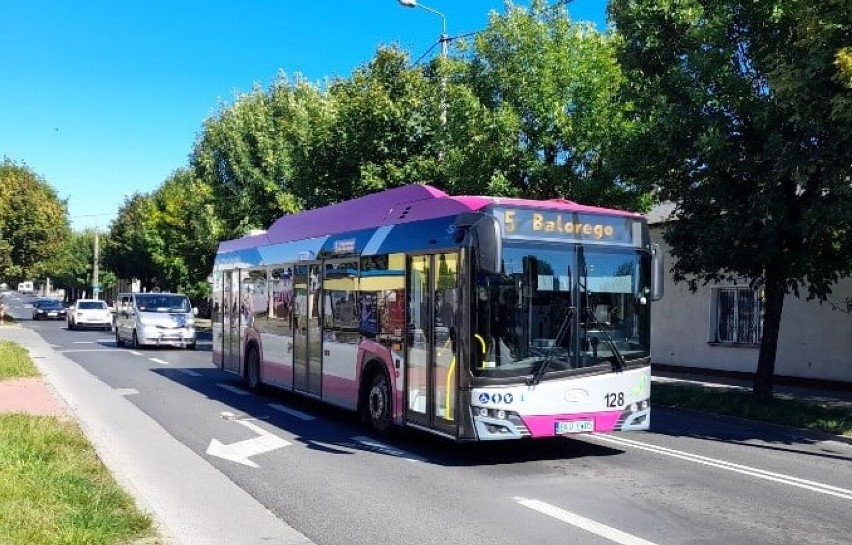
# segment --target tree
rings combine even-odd
[[[66,203],[58,197],[54,188],[26,166],[17,164],[5,158],[0,166],[0,268],[0,275],[12,281],[17,280],[31,279],[35,276],[52,273],[45,263],[61,251],[70,234]]]
[[[146,219],[153,213],[154,207],[151,196],[137,193],[126,199],[115,220],[111,223],[109,237],[103,246],[102,261],[109,269],[120,278],[130,279],[134,278],[139,279],[145,290],[157,287],[162,280],[162,274],[151,255],[152,241],[151,233],[146,224]]]
[[[785,295],[806,290],[809,297],[824,300],[838,278],[852,274],[852,117],[849,85],[844,85],[841,59],[851,33],[849,4],[836,0],[807,3],[791,0],[756,2],[744,0],[677,0],[663,3],[650,0],[613,0],[609,11],[623,40],[619,57],[630,83],[624,99],[635,103],[636,120],[643,127],[624,146],[624,160],[620,166],[623,177],[655,190],[659,198],[676,202],[676,220],[668,224],[664,234],[676,260],[672,269],[676,281],[687,281],[694,291],[697,284],[746,277],[764,296],[763,333],[753,391],[759,397],[771,397],[778,336]]]
[[[217,115],[207,120],[191,154],[191,163],[197,178],[207,184],[214,191],[217,216],[223,219],[229,237],[241,236],[253,228],[267,228],[279,215],[299,210],[290,188],[291,170],[290,151],[287,146],[286,129],[279,126],[279,119],[272,116],[268,94],[257,86],[252,92],[238,97],[233,105],[222,107]]]
[[[190,169],[178,169],[152,194],[150,214],[143,219],[148,245],[147,249],[152,262],[158,270],[157,275],[170,290],[182,292],[195,299],[209,296],[208,277],[212,270],[214,256],[223,231],[222,223],[216,214],[212,188],[196,178]]]
[[[542,0],[533,0],[528,10],[510,5],[505,16],[492,14],[488,28],[478,34],[473,43],[467,82],[480,101],[496,114],[495,119],[507,121],[502,127],[518,127],[514,137],[515,154],[504,154],[504,158],[512,157],[516,166],[503,166],[505,173],[518,192],[530,198],[568,197],[582,202],[638,209],[647,202],[642,193],[615,177],[609,163],[618,138],[634,129],[627,115],[630,105],[618,100],[618,92],[625,80],[616,59],[616,40],[598,32],[590,25],[574,23],[565,8],[555,8]]]
[[[81,232],[72,232],[62,250],[49,260],[46,267],[50,272],[51,281],[55,287],[64,289],[69,300],[80,298],[82,293],[92,294],[93,274],[93,262],[95,231],[91,229],[86,229]],[[100,256],[98,282],[104,290],[114,287],[117,281],[115,276],[104,263],[102,252]],[[109,246],[109,236],[101,233],[98,235],[100,247]]]

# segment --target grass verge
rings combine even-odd
[[[0,341],[0,380],[12,378],[31,377],[38,376],[38,372],[28,355],[27,351],[17,344],[7,341]]]
[[[769,400],[758,400],[749,391],[727,391],[696,386],[655,383],[651,389],[652,404],[697,410],[820,431],[841,435],[852,436],[852,411],[830,407],[820,404],[789,399],[777,398]]]
[[[0,545],[24,544],[31,545],[156,545],[160,544],[149,516],[138,511],[132,498],[117,485],[76,423],[60,419],[15,413],[0,415]],[[24,349],[12,342],[0,342],[0,379],[37,376],[38,372]]]

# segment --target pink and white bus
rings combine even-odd
[[[640,214],[586,206],[563,200],[542,201],[476,196],[452,196],[427,185],[410,185],[280,218],[265,231],[220,243],[214,266],[213,360],[220,368],[243,377],[252,389],[265,385],[291,391],[360,413],[367,424],[380,433],[393,425],[413,427],[461,441],[551,437],[566,434],[648,429],[650,421],[650,304],[662,295],[662,262]]]

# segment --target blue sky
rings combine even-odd
[[[48,181],[68,203],[73,228],[107,227],[128,194],[153,192],[175,169],[188,165],[188,156],[205,120],[223,103],[231,103],[236,93],[249,91],[255,83],[266,86],[281,72],[291,75],[300,74],[317,83],[335,76],[348,77],[355,68],[369,61],[381,44],[398,44],[417,59],[435,43],[441,30],[441,17],[422,9],[401,7],[397,0],[328,1],[284,0],[76,0],[4,0],[0,39],[0,156],[25,164]],[[420,3],[444,13],[450,37],[485,28],[490,11],[505,12],[502,0],[432,0]],[[593,21],[603,30],[606,0],[575,0],[568,5],[573,19]]]

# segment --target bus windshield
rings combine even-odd
[[[476,280],[476,313],[474,325],[477,342],[484,354],[474,358],[472,369],[475,376],[497,378],[520,377],[537,372],[542,361],[546,359],[546,375],[581,368],[618,364],[649,356],[650,322],[648,299],[650,276],[650,255],[632,248],[584,248],[579,264],[574,246],[526,243],[504,245],[502,274],[479,274]]]

